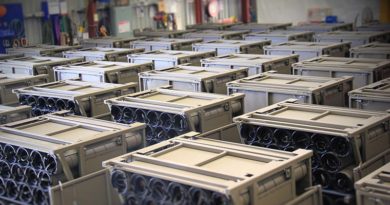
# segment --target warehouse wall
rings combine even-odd
[[[273,1],[265,0],[257,0],[257,16],[258,22],[291,22],[295,23],[307,21],[308,8],[319,7],[325,7],[332,8],[333,14],[338,16],[339,21],[354,22],[357,15],[359,15],[356,22],[359,26],[361,23],[361,17],[362,11],[366,6],[372,9],[374,15],[374,19],[379,19],[379,0],[271,0]]]

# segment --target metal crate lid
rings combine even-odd
[[[223,30],[229,28],[233,26],[242,24],[241,22],[238,22],[234,23],[207,23],[199,24],[187,25],[186,28],[189,29],[216,29]]]
[[[142,66],[152,66],[152,63],[127,63],[123,62],[103,61],[89,61],[87,62],[83,62],[72,64],[58,66],[54,67],[54,70],[64,72],[68,71],[73,72],[85,72],[96,73],[113,72],[117,72],[125,70],[134,69],[138,69]]]
[[[268,55],[248,54],[230,54],[228,55],[212,57],[204,59],[201,60],[202,64],[212,64],[231,65],[252,66],[258,66],[265,63],[269,63],[274,62],[283,61],[295,58],[296,58],[297,60],[298,56],[297,54],[289,55]]]
[[[190,39],[191,38],[186,39],[174,38],[149,38],[151,39],[138,40],[131,43],[131,44],[136,45],[175,45],[186,44],[190,44],[203,41],[204,40],[200,38],[196,38]]]
[[[319,50],[337,47],[346,46],[350,46],[351,43],[344,43],[324,42],[306,42],[288,41],[290,42],[285,42],[283,43],[266,46],[263,48],[266,50],[293,50],[291,49],[298,50]]]
[[[382,53],[380,54],[386,53],[390,53],[390,43],[371,43],[367,44],[351,48],[350,51],[352,52],[359,53],[363,53],[367,52],[372,53]]]
[[[243,89],[254,89],[252,90],[261,89],[277,89],[283,91],[283,92],[296,91],[298,90],[304,92],[314,92],[322,90],[342,84],[349,81],[353,81],[353,77],[349,76],[345,76],[337,78],[323,77],[308,76],[292,75],[280,74],[269,72],[264,73],[255,75],[244,78],[234,81],[227,83],[227,87],[234,89],[234,88]]]
[[[332,31],[334,32],[330,32],[318,34],[316,36],[317,39],[342,39],[367,39],[372,38],[377,36],[390,35],[390,31],[386,32],[365,31]]]
[[[235,74],[233,73],[245,72],[249,69],[245,68],[235,69],[230,69],[215,67],[210,67],[188,66],[183,66],[179,65],[172,68],[165,69],[161,70],[155,70],[151,71],[143,72],[139,74],[140,78],[145,78],[168,79],[176,79],[180,81],[195,81],[193,80],[200,81],[210,79],[215,79],[221,76],[225,76]]]
[[[353,24],[351,23],[309,23],[307,24],[299,25],[290,27],[289,29],[293,30],[297,30],[314,31],[316,32],[321,31],[332,31],[340,29],[347,28],[347,27],[351,29],[353,28]]]
[[[3,64],[12,65],[31,66],[57,65],[62,64],[66,64],[71,63],[75,61],[81,61],[85,60],[81,57],[64,58],[58,57],[35,56],[34,56],[30,56],[28,57],[24,57],[9,59],[2,61],[0,61],[0,65]]]
[[[11,105],[0,105],[0,115],[5,115],[9,114],[22,112],[26,111],[30,111],[31,110],[31,106],[23,105],[9,106]]]
[[[81,48],[82,47],[78,45],[74,46],[63,46],[57,45],[39,44],[35,44],[37,45],[32,45],[21,47],[9,48],[7,49],[7,53],[32,53],[43,54],[60,53],[64,51],[72,50]]]
[[[304,68],[302,69],[325,70],[339,70],[351,72],[371,72],[376,69],[384,67],[390,65],[390,60],[380,59],[358,58],[354,58],[332,57],[316,57],[311,59],[306,60],[293,64],[293,68],[296,69]]]
[[[257,41],[251,40],[252,41],[246,40],[213,40],[215,41],[210,41],[203,43],[195,43],[194,42],[193,47],[214,47],[223,48],[242,47],[256,45],[262,44],[260,45],[269,45],[271,44],[271,40],[255,40]]]
[[[140,59],[148,59],[153,60],[157,59],[168,60],[176,60],[181,58],[185,58],[201,56],[208,56],[211,54],[215,54],[215,52],[213,51],[204,51],[200,52],[194,51],[186,51],[166,50],[156,50],[158,51],[153,51],[128,55],[129,58]]]
[[[195,137],[196,132],[191,132],[181,136],[171,139],[162,142],[134,152],[103,162],[103,166],[121,170],[132,173],[136,173],[180,183],[218,192],[229,195],[242,194],[245,189],[253,183],[259,183],[259,180],[265,180],[270,176],[287,168],[301,165],[301,171],[304,171],[298,175],[304,176],[307,168],[305,161],[313,154],[308,150],[299,149],[293,152],[282,151],[227,142],[216,140]],[[294,169],[290,174],[295,176]]]
[[[129,42],[139,40],[144,38],[138,37],[119,37],[107,36],[105,37],[91,38],[87,39],[83,39],[82,42],[83,43],[108,43],[125,42]]]
[[[136,49],[124,48],[114,48],[98,47],[94,47],[92,48],[87,48],[71,51],[66,51],[65,50],[64,55],[77,56],[101,56],[112,55],[129,54],[139,52],[141,52],[145,49],[139,49],[141,48]]]
[[[105,100],[105,103],[114,105],[134,107],[146,109],[158,110],[162,110],[167,112],[178,113],[182,114],[187,112],[199,110],[204,110],[215,105],[227,103],[244,97],[244,94],[238,93],[227,96],[227,95],[207,93],[195,92],[173,90],[167,89],[159,88],[131,94],[130,94],[111,99]]]
[[[367,96],[373,96],[373,97],[386,99],[390,101],[390,78],[389,78],[382,80],[365,86],[351,91],[348,94],[351,96],[358,96],[356,97],[362,96],[360,97]],[[389,105],[389,110],[390,108],[390,103]]]
[[[37,79],[47,79],[48,77],[48,75],[47,74],[35,75],[36,76],[21,74],[1,74],[0,72],[0,85],[15,84],[13,83],[22,82],[26,82],[31,81]]]
[[[53,154],[66,150],[76,149],[89,143],[92,144],[105,141],[113,137],[113,135],[124,134],[128,133],[136,129],[141,129],[146,126],[142,123],[135,123],[127,125],[101,120],[66,114],[55,113],[6,124],[0,128],[0,141],[2,142],[48,153]]]
[[[1,54],[0,52],[0,60],[12,59],[13,58],[23,57],[25,55],[21,54]]]
[[[355,188],[360,192],[366,193],[364,198],[368,197],[373,198],[378,198],[378,201],[382,201],[379,198],[384,197],[388,198],[388,191],[390,187],[390,163],[387,163],[387,164],[374,171],[368,175],[361,179],[355,183]]]
[[[251,32],[248,30],[236,30],[232,31],[224,30],[203,30],[195,32],[184,34],[183,36],[188,38],[189,37],[196,37],[200,38],[210,36],[223,36],[240,35],[245,34]]]
[[[303,35],[314,35],[314,32],[310,31],[304,31],[286,30],[274,30],[272,31],[266,31],[256,32],[252,32],[246,35],[247,36],[268,37],[287,37]]]
[[[28,95],[35,95],[47,97],[73,99],[80,99],[91,96],[97,96],[95,95],[110,93],[125,89],[133,88],[137,87],[137,83],[117,84],[108,83],[104,83],[100,82],[101,83],[86,82],[74,80],[66,80],[62,81],[58,81],[50,83],[32,86],[30,87],[21,88],[13,90],[13,92],[19,95],[25,94]]]
[[[292,25],[292,23],[250,23],[246,24],[243,24],[235,25],[230,28],[232,30],[274,30],[283,28],[284,29]]]
[[[295,103],[296,99],[291,99],[242,115],[234,118],[234,122],[240,122],[251,123],[273,127],[278,127],[282,126],[286,129],[291,129],[305,131],[310,130],[314,130],[319,133],[335,136],[356,137],[355,135],[363,131],[368,129],[376,124],[383,124],[383,127],[390,122],[390,114],[382,112],[367,111],[345,108],[330,106]]]

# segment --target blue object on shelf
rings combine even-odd
[[[11,47],[15,44],[19,45],[21,41],[25,39],[24,18],[22,6],[21,4],[0,4],[1,7],[4,7],[5,13],[0,18],[0,53],[5,53],[6,49],[7,48]]]
[[[337,16],[326,16],[325,21],[327,23],[337,23],[338,21]]]

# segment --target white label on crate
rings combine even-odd
[[[130,32],[130,22],[128,21],[119,21],[117,25],[118,27],[118,33],[121,33]]]

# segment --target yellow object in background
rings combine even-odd
[[[380,22],[383,23],[390,23],[390,0],[381,0],[380,3]]]

